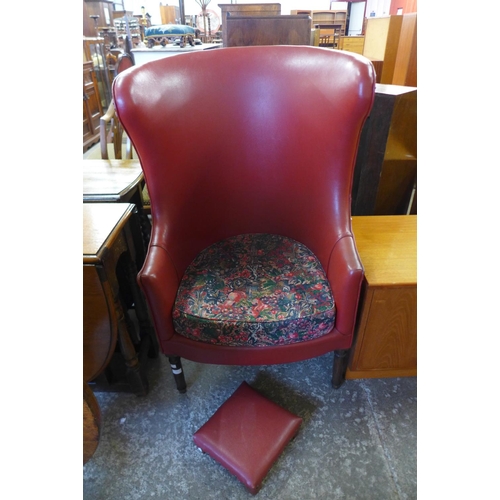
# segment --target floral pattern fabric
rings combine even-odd
[[[174,327],[179,334],[191,339],[218,345],[241,346],[264,346],[288,344],[317,338],[331,331],[335,321],[335,305],[330,286],[320,262],[305,245],[286,237],[269,234],[246,234],[229,238],[213,245],[202,251],[188,267],[179,287],[173,313]]]

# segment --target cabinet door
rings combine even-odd
[[[417,361],[417,289],[414,285],[404,287],[376,287],[368,290],[364,305],[354,353],[350,367],[351,372],[358,372],[366,377],[391,377],[416,375]],[[354,375],[350,378],[359,378]]]

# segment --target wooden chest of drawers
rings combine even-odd
[[[357,53],[362,55],[364,46],[364,36],[339,36],[339,50],[343,50],[352,52]]]

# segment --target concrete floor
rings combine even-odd
[[[176,389],[167,359],[163,356],[151,361],[149,369],[150,392],[145,398],[126,393],[96,393],[102,414],[101,440],[96,452],[83,469],[83,499],[96,500],[174,499],[178,500],[237,499],[310,500],[317,499],[368,500],[417,499],[417,378],[369,379],[348,381],[337,392],[330,386],[332,353],[319,358],[292,364],[257,367],[238,367],[207,365],[183,361],[188,389],[187,394],[179,394]],[[236,478],[193,444],[192,435],[238,387],[243,380],[266,396],[304,419],[298,435],[288,446],[270,471],[259,493],[254,498]]]

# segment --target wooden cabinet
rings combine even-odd
[[[362,55],[364,46],[364,36],[340,36],[339,39],[338,49],[352,52],[357,53]]]
[[[308,14],[311,18],[311,28],[319,30],[319,45],[334,48],[339,48],[339,38],[345,36],[346,31],[347,15],[347,11],[338,11],[328,10],[324,11],[318,10],[291,10],[291,15],[301,15]]]
[[[288,15],[266,16],[231,16],[226,19],[226,27],[225,34],[227,47],[242,46],[271,45],[311,45],[311,36],[310,17],[307,15]]]
[[[328,35],[329,39],[326,45],[338,49],[339,37],[346,35],[347,11],[341,11],[325,10],[327,11],[311,10],[312,27],[318,27],[320,31],[320,38]]]
[[[135,212],[135,205],[126,203],[83,203],[83,379],[94,392],[98,390],[126,390],[139,395],[146,395],[148,391],[148,382],[146,374],[146,355],[155,358],[158,354],[158,345],[145,300],[137,284],[137,264],[136,246],[138,227]]]
[[[99,92],[92,61],[83,62],[83,153],[95,143],[99,142],[100,132],[100,119],[103,114]]]
[[[389,215],[406,214],[410,203],[417,173],[417,89],[413,87],[377,84],[373,107],[362,131],[357,156],[353,182],[351,211],[353,215]]]
[[[233,16],[276,16],[281,14],[281,3],[252,3],[250,4],[217,4],[221,10],[222,33],[223,39],[223,46],[227,46],[228,42],[227,33],[227,19],[228,15]]]
[[[417,13],[397,15],[377,18],[368,18],[366,22],[363,55],[369,59],[383,61],[382,73],[379,82],[385,84],[412,86],[417,86]]]
[[[160,11],[161,19],[161,24],[181,24],[181,19],[180,10],[178,6],[166,5],[162,5],[161,2],[159,7]]]
[[[417,216],[409,216],[377,216],[353,217],[353,230],[359,254],[365,270],[365,274],[354,345],[345,379],[413,376],[417,375],[417,285],[416,260]]]
[[[396,85],[417,86],[417,13],[403,15],[403,20],[400,33],[398,48],[394,65],[394,71],[392,77],[392,84]]]

